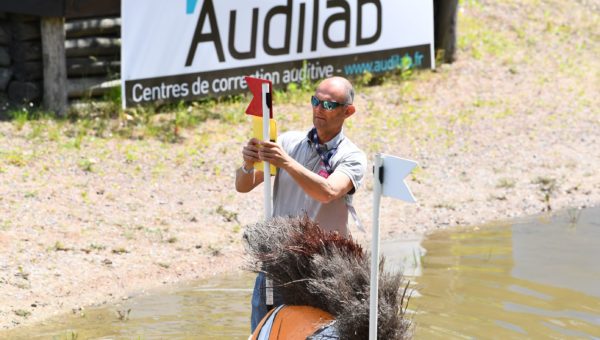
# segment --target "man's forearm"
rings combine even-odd
[[[236,170],[236,177],[235,186],[237,191],[243,193],[249,192],[262,182],[263,180],[262,172],[258,171],[244,172],[241,167]]]
[[[331,181],[320,176],[312,172],[294,160],[285,169],[294,180],[303,190],[307,194],[312,198],[323,203],[328,203],[344,195],[349,189],[345,190],[348,184],[338,181]]]

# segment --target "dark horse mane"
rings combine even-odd
[[[336,320],[335,325],[341,339],[367,339],[369,330],[369,314],[370,254],[366,253],[361,246],[350,238],[345,238],[334,232],[325,232],[315,222],[305,218],[275,218],[246,227],[244,238],[249,259],[247,269],[256,272],[264,272],[273,279],[274,285],[286,305],[307,305],[319,308],[332,314]],[[378,339],[401,339],[410,338],[411,325],[405,314],[408,301],[401,273],[390,273],[383,271],[383,256],[379,266]]]

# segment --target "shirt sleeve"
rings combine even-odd
[[[335,168],[334,172],[340,172],[346,174],[350,179],[353,185],[353,189],[348,193],[351,195],[355,193],[359,188],[363,182],[365,176],[367,165],[366,155],[360,151],[354,151],[345,156],[339,163]]]
[[[304,137],[301,133],[294,131],[287,131],[278,136],[277,140],[277,144],[279,144],[282,148],[285,151],[289,154],[293,149],[296,144]]]

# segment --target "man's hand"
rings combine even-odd
[[[251,138],[248,142],[244,147],[242,151],[243,159],[244,163],[246,164],[246,168],[251,168],[255,163],[260,161],[259,154],[259,147],[260,141],[255,138]]]
[[[258,150],[258,155],[260,160],[269,162],[271,164],[279,168],[286,170],[293,161],[291,157],[277,144],[273,142],[260,142],[260,146]]]

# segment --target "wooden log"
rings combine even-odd
[[[3,116],[2,115],[3,112],[7,111],[10,106],[10,103],[7,94],[5,93],[0,92],[0,118],[1,120]]]
[[[90,19],[66,21],[65,27],[67,39],[84,37],[97,36],[101,35],[106,36],[110,35],[119,36],[121,25],[121,18],[110,18]]]
[[[22,42],[16,41],[11,46],[11,53],[14,60],[30,61],[41,60],[42,58],[42,47],[40,42],[34,41],[26,42]]]
[[[31,102],[37,102],[41,97],[42,93],[42,89],[39,83],[30,82],[12,81],[8,87],[8,94],[10,101],[21,104]]]
[[[10,81],[12,77],[13,72],[12,69],[8,68],[0,68],[0,92],[4,92],[7,88],[8,84]]]
[[[39,16],[17,13],[18,12],[14,12],[7,15],[9,19],[14,22],[18,21],[23,22],[29,22],[33,21],[35,22],[39,22],[40,18]]]
[[[67,96],[66,81],[67,77],[66,68],[65,43],[64,18],[60,17],[43,17],[41,20],[41,27],[43,54],[44,78],[44,91],[43,95],[44,107],[60,116],[66,115],[68,101]]]
[[[8,48],[0,46],[0,67],[3,66],[9,66],[11,63],[11,59]]]
[[[106,93],[115,87],[120,86],[120,79],[111,80],[104,77],[100,77],[98,78],[89,78],[69,79],[67,83],[68,93],[69,98],[93,97],[102,95]]]
[[[14,41],[30,41],[34,40],[39,41],[41,36],[40,27],[39,22],[35,21],[13,21],[11,24],[12,36]]]
[[[67,58],[67,74],[69,78],[85,76],[112,75],[120,73],[120,61],[118,57],[104,57],[75,58]]]
[[[86,38],[67,40],[65,44],[67,57],[79,57],[100,56],[104,56],[108,55],[115,56],[119,55],[120,51],[120,45],[121,43],[119,38],[114,38],[95,37],[91,38]]]
[[[43,61],[31,61],[27,62],[19,60],[15,60],[11,67],[14,73],[13,76],[16,80],[23,81],[41,80],[43,77]]]
[[[11,41],[11,36],[10,27],[8,23],[0,21],[0,45],[9,45]]]
[[[104,0],[100,1],[96,0],[66,0],[64,3],[64,13],[66,18],[85,18],[103,16],[117,16],[120,14],[121,0]]]

